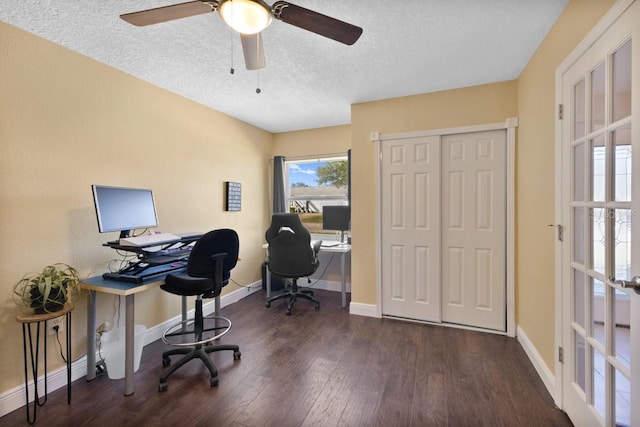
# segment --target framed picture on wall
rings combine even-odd
[[[225,184],[225,211],[241,211],[241,183],[237,182],[233,182],[227,181]]]

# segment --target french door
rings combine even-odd
[[[640,105],[638,98],[640,87],[640,4],[628,1],[615,17],[604,17],[612,22],[601,34],[593,36],[593,43],[574,57],[575,61],[559,70],[561,87],[562,219],[566,231],[562,248],[561,287],[562,302],[561,337],[564,365],[559,368],[562,374],[562,404],[575,426],[640,426],[640,314],[640,295],[633,288],[632,277],[640,275],[640,141],[639,122]]]

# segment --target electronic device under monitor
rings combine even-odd
[[[132,188],[92,185],[93,198],[97,217],[99,231],[102,233],[120,231],[120,238],[130,237],[134,229],[157,227],[158,223],[152,190]]]
[[[323,206],[322,210],[323,214],[323,230],[333,230],[341,232],[340,242],[344,242],[344,231],[350,230],[350,206],[334,205],[336,206]]]

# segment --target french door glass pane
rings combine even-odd
[[[605,327],[606,323],[605,316],[605,288],[604,283],[596,279],[592,279],[591,294],[592,302],[591,300],[592,312],[592,335],[604,348],[605,342]]]
[[[585,80],[583,79],[574,86],[574,120],[573,139],[575,140],[585,136]]]
[[[586,359],[585,346],[585,341],[583,337],[576,331],[574,331],[575,345],[575,382],[581,389],[585,394],[586,388],[586,380],[585,376],[586,372],[585,363]]]
[[[605,209],[599,208],[590,209],[591,214],[592,232],[592,258],[591,266],[594,270],[604,274],[605,272]]]
[[[603,134],[591,141],[591,156],[592,178],[592,201],[605,201],[605,154],[605,138]]]
[[[574,321],[584,328],[586,324],[585,321],[585,274],[578,270],[574,270]]]
[[[591,350],[593,357],[592,361],[593,363],[593,404],[600,415],[604,418],[605,416],[605,360],[602,354],[592,347]]]
[[[614,277],[626,278],[630,278],[631,268],[631,211],[628,209],[617,209],[615,212],[615,225],[614,252],[615,272]]]
[[[584,226],[585,216],[584,212],[585,212],[584,208],[578,207],[573,209],[573,232],[574,240],[573,261],[582,265],[586,264],[585,263],[585,247]]]
[[[585,201],[585,162],[584,158],[585,152],[585,143],[579,143],[573,148],[574,152],[574,201]]]
[[[631,414],[630,402],[631,388],[629,380],[620,372],[616,370],[615,377],[615,414],[616,426],[630,426]]]
[[[590,128],[592,132],[602,128],[605,123],[605,63],[601,62],[591,73],[591,124]]]
[[[631,201],[631,156],[632,152],[631,145],[631,126],[627,125],[612,132],[612,141],[615,151],[614,173],[615,177],[614,183],[615,189],[615,201]]]
[[[630,302],[629,297],[626,293],[619,291],[614,291],[615,299],[614,307],[615,331],[613,337],[613,343],[616,359],[629,369],[631,368],[630,358],[631,356],[630,335],[632,326],[630,320]]]
[[[614,122],[631,115],[631,40],[629,40],[619,49],[613,55],[613,79],[612,83],[613,87],[612,102],[613,120]]]

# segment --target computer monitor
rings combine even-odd
[[[134,229],[157,227],[158,223],[152,190],[132,188],[92,185],[93,198],[97,217],[99,231],[102,233],[120,231],[120,238],[130,237]]]
[[[323,214],[323,229],[328,230],[341,231],[341,236],[340,241],[344,243],[344,231],[350,230],[350,206],[334,205],[330,205],[326,206],[323,206],[322,210]]]

